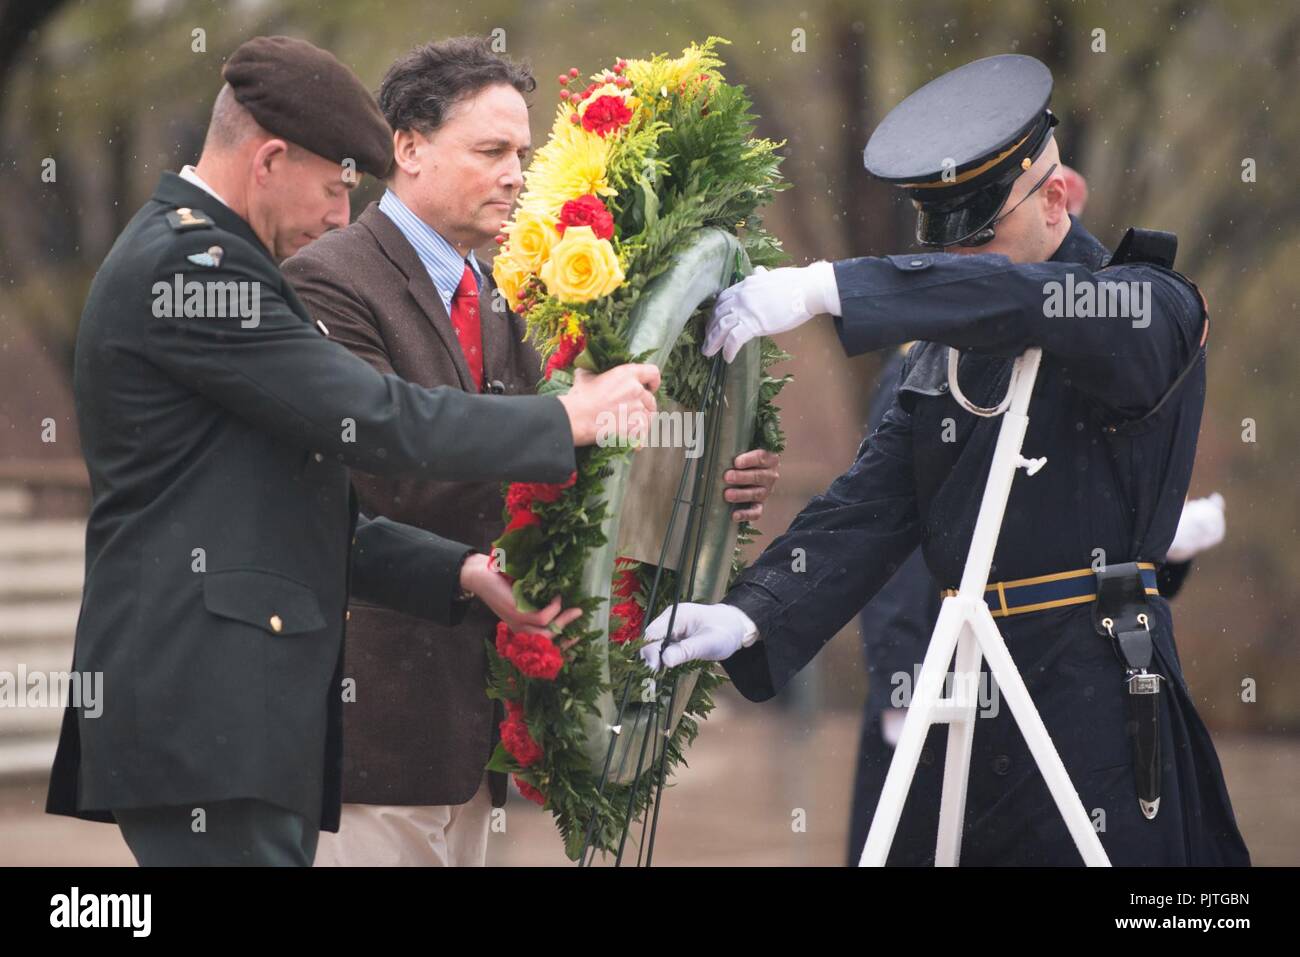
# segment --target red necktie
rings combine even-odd
[[[462,348],[476,391],[482,391],[483,371],[482,338],[479,310],[479,290],[473,271],[467,263],[460,283],[453,297],[450,318]]]

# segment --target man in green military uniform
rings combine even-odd
[[[169,173],[115,243],[91,287],[77,338],[74,386],[93,499],[87,534],[87,571],[74,657],[76,671],[103,673],[104,699],[101,716],[66,710],[46,810],[117,824],[140,864],[311,864],[320,829],[337,830],[340,795],[343,630],[349,594],[438,622],[455,623],[473,594],[517,627],[565,622],[558,603],[526,616],[515,607],[507,584],[474,549],[392,521],[359,517],[347,468],[432,479],[564,481],[574,469],[573,446],[595,442],[597,416],[626,404],[637,414],[653,412],[659,372],[652,366],[625,366],[582,383],[565,398],[470,396],[458,390],[425,389],[382,374],[331,341],[327,327],[311,321],[276,264],[348,216],[348,191],[359,171],[382,177],[391,163],[391,134],[374,101],[351,72],[330,55],[302,41],[275,37],[250,40],[227,61],[202,158],[179,176]]]

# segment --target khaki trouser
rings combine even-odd
[[[484,866],[492,805],[490,792],[485,779],[470,801],[461,805],[423,806],[393,806],[358,804],[343,804],[339,832],[321,832],[314,866]]]

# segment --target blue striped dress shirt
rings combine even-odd
[[[473,252],[464,260],[455,248],[435,230],[416,215],[391,190],[387,190],[379,203],[379,210],[389,217],[415,250],[438,292],[449,315],[454,294],[462,279],[466,262],[470,265],[480,290],[482,286],[482,274]]]

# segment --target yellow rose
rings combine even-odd
[[[518,305],[518,292],[530,276],[530,271],[509,252],[498,252],[493,263],[493,277],[508,307],[515,309]]]
[[[596,237],[590,226],[572,226],[567,228],[562,238],[551,250],[550,258],[542,267],[540,276],[550,293],[563,302],[574,303],[587,302],[607,295],[623,283],[625,277],[610,241]]]
[[[510,252],[529,272],[537,273],[549,257],[551,249],[558,238],[554,220],[527,209],[521,209],[513,222],[506,227]]]

